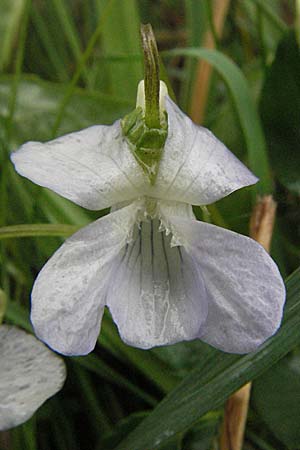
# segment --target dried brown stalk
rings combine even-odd
[[[211,65],[202,59],[198,64],[196,72],[195,82],[193,87],[192,100],[190,108],[190,116],[195,123],[202,124],[208,96],[210,80],[212,71]],[[216,35],[220,37],[222,33],[224,24],[230,4],[230,0],[217,0],[214,2],[213,13],[213,21]],[[203,46],[208,49],[215,49],[215,41],[212,32],[208,31],[205,36]]]
[[[241,450],[243,445],[245,427],[246,423],[249,401],[250,397],[251,383],[248,383],[230,397],[226,403],[223,423],[221,433],[220,446],[220,450]],[[258,242],[269,252],[270,248],[275,219],[276,209],[276,204],[270,194],[259,199],[254,209],[250,221],[250,236]]]

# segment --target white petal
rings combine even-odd
[[[8,429],[19,425],[29,419],[42,404],[61,389],[66,377],[66,370],[63,360],[57,356],[33,336],[13,326],[1,325],[0,331],[0,430]]]
[[[156,183],[152,190],[151,195],[164,199],[180,201],[195,205],[203,205],[212,203],[226,196],[239,188],[257,183],[257,178],[207,129],[196,125],[167,97],[166,102],[169,126],[168,135],[160,165]]]
[[[120,124],[117,122],[111,126],[94,126],[78,132],[72,133],[46,143],[32,142],[26,143],[17,151],[10,156],[17,171],[37,184],[46,187],[84,207],[96,210],[111,206],[116,203],[137,197],[139,192],[135,185],[143,177],[142,170],[137,164],[121,134]]]
[[[145,349],[153,346],[169,344],[183,340],[194,339],[207,316],[207,305],[206,294],[202,278],[192,257],[187,254],[183,247],[170,247],[171,235],[166,236],[164,232],[159,232],[159,223],[158,219],[149,222],[141,222],[140,227],[136,227],[132,242],[125,247],[114,266],[111,287],[108,293],[107,304],[118,327],[122,339],[129,344]]]
[[[37,336],[55,350],[66,355],[75,355],[86,354],[93,350],[99,333],[108,281],[112,266],[112,262],[124,245],[134,224],[138,206],[134,203],[100,219],[81,230],[68,239],[56,252],[44,266],[35,282],[32,293],[32,306],[31,319]]]
[[[254,350],[278,330],[281,322],[283,307],[285,299],[285,287],[277,266],[265,250],[256,242],[249,238],[227,230],[206,223],[173,217],[171,221],[178,232],[185,235],[187,243],[186,250],[197,260],[204,280],[208,295],[208,317],[200,332],[200,338],[206,342],[226,352],[239,353],[246,353]]]

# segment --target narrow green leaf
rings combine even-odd
[[[203,415],[209,411],[221,406],[230,395],[243,385],[261,374],[286,354],[300,342],[300,268],[287,280],[287,302],[284,319],[281,329],[255,352],[242,356],[222,353],[210,347],[206,354],[203,364],[184,379],[150,414],[117,448],[121,450],[129,449],[134,450],[143,450],[147,448],[153,449],[175,434],[184,431],[198,420]]]
[[[16,110],[17,97],[18,91],[21,75],[25,49],[25,44],[27,35],[31,2],[31,0],[25,0],[24,5],[22,9],[22,19],[21,23],[20,34],[18,42],[18,47],[15,62],[13,82],[11,84],[11,88],[8,105],[8,116],[6,126],[6,136],[8,141],[9,141],[13,126],[13,120]]]
[[[205,60],[211,64],[222,78],[226,85],[231,96],[244,137],[248,154],[249,165],[254,174],[259,177],[260,180],[254,188],[258,194],[264,194],[272,192],[272,184],[270,168],[267,156],[265,139],[258,114],[246,79],[240,69],[229,58],[218,51],[195,48],[188,48],[184,49],[176,49],[162,53],[167,56],[187,56]]]
[[[152,396],[138,387],[137,385],[133,383],[124,376],[120,374],[115,370],[94,354],[91,354],[86,356],[80,357],[73,357],[74,362],[78,364],[92,372],[96,374],[110,383],[112,383],[126,389],[152,406],[157,403],[156,399]]]
[[[288,28],[288,27],[285,22],[281,19],[281,17],[277,15],[269,4],[264,0],[250,0],[258,6],[266,17],[273,25],[275,27],[281,32],[285,32]]]
[[[56,12],[56,17],[61,26],[61,29],[64,35],[66,36],[69,47],[77,64],[79,63],[82,57],[81,42],[80,44],[79,34],[76,29],[71,11],[69,9],[66,2],[62,0],[52,0],[52,4]],[[88,79],[88,74],[85,67],[84,69],[83,67],[82,74],[86,82]]]
[[[197,0],[185,0],[186,27],[187,37],[187,45],[190,47],[200,47],[203,39],[204,34],[208,26],[208,19],[204,2],[200,2]],[[197,61],[193,58],[186,58],[184,66],[184,83],[182,83],[180,95],[180,103],[184,110],[187,110],[191,99],[193,82],[195,77],[195,71],[197,67]]]
[[[136,0],[128,0],[125,2],[120,2],[114,1],[109,13],[103,25],[102,36],[102,45],[104,56],[109,56],[119,53],[125,55],[140,54],[140,41],[139,30],[140,22]],[[105,62],[104,69],[107,69],[110,82],[110,92],[118,97],[127,99],[134,103],[136,96],[137,84],[143,77],[142,63],[141,60],[133,61],[128,61],[124,60],[119,62]],[[98,0],[96,3],[100,9],[102,1]],[[100,61],[101,69],[104,61]]]
[[[0,37],[1,35],[0,44],[0,71],[2,71],[5,67],[11,60],[12,53],[22,17],[23,10],[26,2],[25,0],[0,0],[0,8],[1,12],[0,19]]]
[[[65,62],[61,56],[52,38],[49,30],[48,25],[47,17],[43,17],[45,16],[39,12],[38,8],[34,7],[31,10],[31,17],[39,39],[40,43],[45,51],[51,65],[52,69],[55,69],[55,74],[60,81],[66,82],[68,79],[68,71]]]
[[[17,238],[25,237],[46,236],[68,236],[77,231],[78,227],[77,226],[60,224],[25,224],[23,225],[19,225],[3,227],[0,227],[0,239]]]
[[[74,365],[73,369],[76,376],[76,380],[79,385],[80,389],[80,394],[82,398],[82,401],[87,403],[87,410],[90,417],[90,421],[93,425],[94,429],[101,434],[107,432],[111,430],[111,424],[105,412],[102,408],[102,405],[100,405],[95,392],[88,373],[84,369],[79,366]]]

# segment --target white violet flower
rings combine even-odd
[[[173,102],[167,95],[166,87],[161,81],[160,96],[160,111],[167,130],[167,137],[160,151],[160,161],[152,164],[146,149],[134,147],[136,127],[120,120],[109,126],[93,126],[46,143],[28,142],[10,156],[20,174],[88,209],[98,210],[112,206],[111,213],[82,229],[66,240],[41,270],[33,286],[31,319],[37,336],[55,350],[67,355],[86,354],[93,350],[99,333],[104,307],[108,306],[122,339],[129,344],[143,349],[198,338],[224,351],[238,353],[251,352],[275,332],[280,325],[285,297],[285,288],[276,264],[262,247],[252,239],[213,225],[195,220],[191,205],[205,205],[213,203],[240,188],[257,183],[257,178],[207,129],[195,125]],[[139,86],[136,111],[141,115],[144,110],[144,86],[142,81]]]
[[[6,430],[19,425],[28,420],[43,403],[61,389],[64,383],[66,376],[66,369],[63,360],[55,354],[33,336],[14,326],[2,325],[0,327],[0,402],[0,431]]]

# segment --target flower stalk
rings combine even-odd
[[[148,128],[160,128],[159,92],[160,90],[159,65],[159,57],[156,42],[152,28],[150,24],[141,25],[140,31],[141,35],[142,48],[144,55],[144,71],[145,93],[145,122]]]

